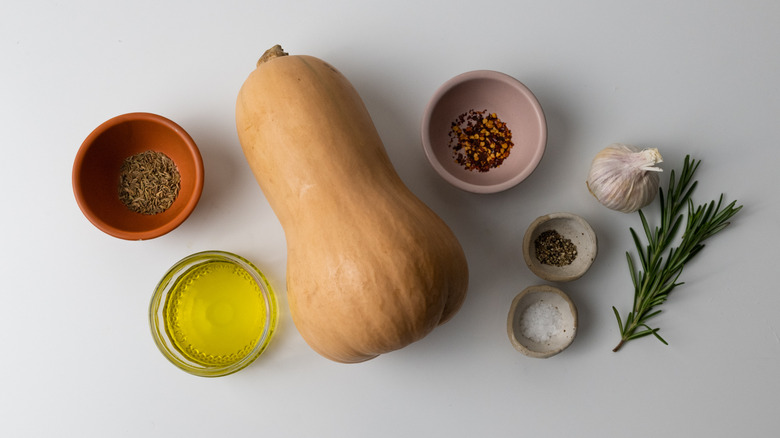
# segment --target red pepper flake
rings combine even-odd
[[[480,172],[486,172],[493,168],[499,167],[508,156],[513,145],[511,131],[507,126],[495,113],[487,113],[487,110],[477,111],[472,109],[465,113],[461,114],[452,122],[449,134],[450,140],[449,144],[456,162],[468,170],[476,170]]]

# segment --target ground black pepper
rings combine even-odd
[[[508,156],[513,145],[511,131],[503,121],[494,113],[487,114],[487,110],[477,111],[471,109],[466,113],[462,114],[451,124],[450,137],[450,146],[453,150],[456,162],[469,170],[476,170],[480,172],[486,172],[493,168],[499,167]]]
[[[577,247],[572,241],[563,237],[555,230],[548,230],[541,233],[535,240],[535,246],[536,256],[540,263],[560,267],[569,265],[577,258]]]

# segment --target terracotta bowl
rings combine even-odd
[[[511,304],[507,322],[507,330],[510,341],[515,349],[530,357],[541,358],[548,358],[561,352],[572,343],[576,335],[578,323],[578,313],[576,307],[568,295],[559,289],[548,285],[530,286],[516,296]]]
[[[115,117],[98,126],[85,140],[77,153],[73,167],[72,180],[74,194],[79,207],[88,220],[99,229],[112,236],[128,240],[145,240],[161,236],[176,228],[191,214],[198,202],[203,188],[204,174],[202,158],[194,141],[179,125],[164,117],[148,113],[131,113]],[[180,191],[174,203],[164,212],[152,215],[145,215],[132,211],[120,201],[118,187],[120,170],[124,159],[148,150],[162,152],[173,160],[181,176]]]
[[[531,223],[524,236],[523,243],[523,253],[525,261],[530,270],[541,279],[557,282],[566,282],[576,280],[586,273],[597,256],[597,238],[593,229],[582,217],[569,213],[552,213],[538,218]],[[535,243],[540,234],[549,230],[555,230],[561,237],[570,241],[576,246],[577,252],[576,258],[569,265],[559,266],[541,263],[537,256]]]
[[[539,164],[546,146],[547,134],[546,120],[542,109],[536,98],[526,86],[512,77],[496,71],[480,70],[461,74],[445,82],[435,93],[426,108],[422,122],[422,142],[426,156],[434,169],[444,179],[456,187],[473,193],[492,193],[509,189],[527,178]],[[501,165],[486,172],[467,169],[456,162],[454,152],[450,144],[450,131],[457,118],[470,110],[483,111],[496,114],[511,131],[514,145],[505,161]]]

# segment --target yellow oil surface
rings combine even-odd
[[[184,275],[174,287],[165,304],[163,315],[166,329],[178,350],[193,361],[206,365],[228,365],[239,360],[252,350],[260,339],[267,319],[266,305],[260,288],[243,268],[232,263],[223,261],[213,261],[196,266]]]

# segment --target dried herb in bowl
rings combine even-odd
[[[147,215],[159,214],[167,210],[177,198],[180,187],[180,174],[173,160],[166,155],[160,152],[149,150],[127,158],[121,165],[118,190],[120,201],[134,212]]]

